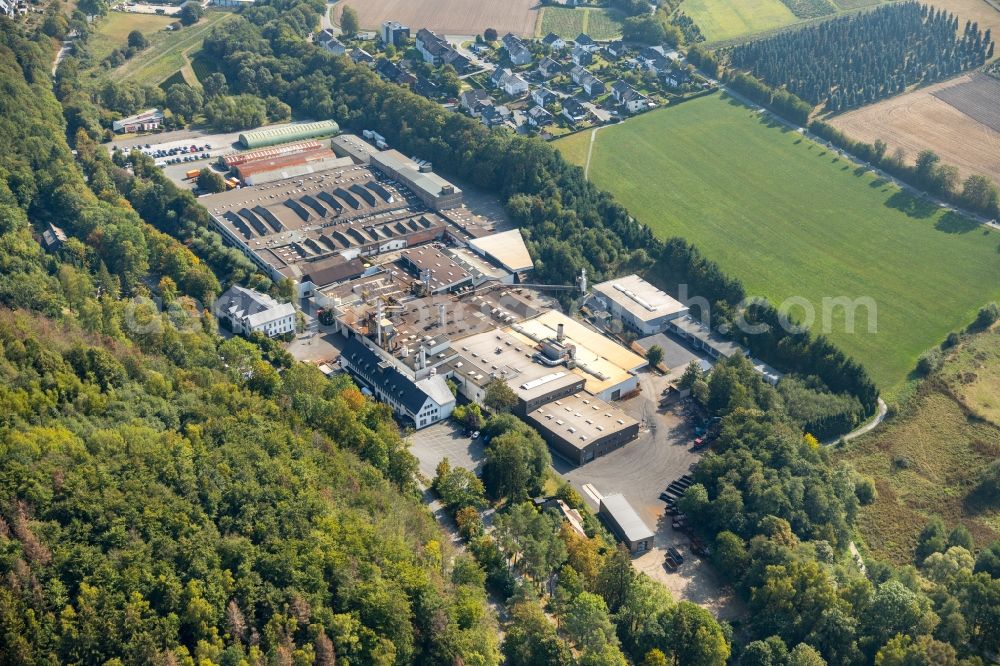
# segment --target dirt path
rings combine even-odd
[[[878,400],[878,409],[875,417],[866,423],[840,438],[846,441],[852,440],[873,430],[882,423],[887,413],[887,405],[880,397]]]

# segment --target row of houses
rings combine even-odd
[[[466,71],[470,68],[471,64],[468,58],[460,53],[443,38],[423,27],[416,34],[416,47],[425,62],[435,67],[446,65],[452,65],[458,73]]]

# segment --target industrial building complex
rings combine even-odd
[[[314,308],[344,341],[338,367],[351,374],[366,392],[387,404],[404,424],[419,429],[449,417],[457,400],[483,402],[490,383],[504,381],[518,398],[513,412],[537,428],[556,454],[578,466],[621,447],[638,436],[640,424],[613,403],[638,392],[638,374],[647,360],[611,338],[562,313],[543,285],[527,284],[534,263],[519,229],[500,228],[467,209],[461,189],[434,172],[430,164],[386,147],[383,137],[341,134],[328,141],[317,137],[335,130],[335,124],[313,123],[244,133],[238,141],[248,150],[222,156],[220,162],[241,184],[232,190],[200,197],[221,235],[275,280],[289,280],[297,284],[297,297]],[[248,332],[274,312],[284,317],[291,304],[263,306],[265,297],[234,286],[219,313],[235,332]],[[617,315],[624,319],[643,302],[652,302],[659,319],[682,315],[685,308],[665,298],[654,299],[637,283],[608,291],[624,304]],[[264,324],[266,334],[285,334],[293,324],[282,317],[279,324]]]

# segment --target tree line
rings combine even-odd
[[[973,174],[962,181],[960,190],[958,169],[952,165],[942,164],[938,155],[930,149],[919,152],[913,165],[908,164],[902,151],[898,150],[891,154],[887,152],[887,146],[881,139],[871,143],[852,139],[832,125],[817,119],[809,123],[808,127],[810,131],[855,156],[870,163],[909,184],[979,214],[994,218],[1000,215],[1000,191],[995,183],[985,176]]]
[[[938,81],[982,65],[992,56],[994,47],[990,30],[983,31],[975,24],[967,22],[957,37],[958,19],[950,12],[911,1],[881,6],[873,10],[826,21],[819,24],[734,46],[726,52],[730,64],[737,69],[748,71],[774,87],[783,87],[813,105],[826,104],[827,110],[835,112],[858,107],[901,92],[911,85]]]

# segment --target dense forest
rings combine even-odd
[[[682,380],[709,413],[722,417],[716,445],[695,467],[695,483],[678,503],[699,532],[714,545],[712,557],[718,571],[747,602],[749,642],[743,645],[739,663],[756,665],[843,664],[877,664],[881,666],[983,664],[1000,646],[1000,543],[984,544],[977,558],[974,541],[963,526],[949,532],[939,524],[931,524],[922,536],[912,567],[896,568],[866,557],[864,576],[846,554],[859,506],[875,500],[875,483],[847,467],[831,465],[828,451],[784,416],[794,408],[790,394],[768,386],[745,359],[736,357],[719,364],[707,378],[692,366]]]
[[[785,86],[792,93],[814,105],[825,103],[828,110],[835,112],[864,105],[901,92],[911,85],[941,80],[984,64],[993,54],[994,44],[989,30],[981,31],[977,24],[967,23],[959,33],[958,18],[949,12],[910,1],[886,5],[867,11],[735,46],[726,53],[733,67],[748,71],[774,87]]]
[[[525,500],[542,490],[550,459],[536,432],[504,413],[504,396],[490,396],[494,416],[475,415],[489,441],[483,479],[443,462],[432,484],[468,544],[468,554],[456,553],[418,502],[413,479],[416,465],[386,407],[365,399],[345,378],[331,381],[262,341],[221,340],[200,304],[234,280],[282,293],[212,235],[203,209],[136,154],[111,159],[99,144],[109,112],[93,92],[74,88],[72,63],[51,92],[49,41],[28,40],[12,29],[2,30],[0,112],[0,302],[22,311],[0,315],[0,560],[0,632],[4,663],[167,664],[475,664],[686,665],[751,664],[782,666],[879,663],[976,666],[1000,647],[998,544],[973,557],[974,544],[960,532],[929,537],[912,568],[896,569],[868,560],[866,577],[848,556],[857,506],[873,499],[872,482],[831,460],[804,428],[843,429],[874,409],[878,393],[863,369],[820,337],[785,331],[770,304],[744,304],[744,288],[681,239],[662,242],[544,143],[486,129],[308,44],[303,38],[317,25],[323,2],[278,0],[251,8],[206,41],[232,94],[279,99],[298,114],[381,131],[394,145],[502,195],[528,237],[541,279],[566,283],[583,267],[598,278],[636,269],[670,289],[683,281],[713,304],[713,325],[728,327],[743,307],[749,322],[769,324],[771,333],[741,340],[755,355],[800,376],[774,390],[739,356],[706,377],[693,368],[684,378],[706,412],[721,419],[715,451],[703,457],[682,507],[712,548],[714,564],[750,608],[737,631],[640,575],[590,514],[583,537]],[[57,253],[44,254],[32,236],[50,222],[59,223],[71,237]],[[486,595],[487,586],[508,608],[502,644]],[[558,497],[582,509],[581,498],[563,484]],[[153,294],[167,306],[161,314],[144,306]],[[496,507],[488,534],[481,510]]]
[[[461,566],[412,488],[415,465],[387,409],[365,399],[348,381],[331,382],[312,367],[290,364],[244,340],[218,338],[213,320],[194,300],[214,295],[220,286],[211,271],[180,243],[143,221],[120,193],[129,175],[77,140],[89,185],[64,140],[66,127],[51,89],[49,43],[25,38],[8,22],[0,34],[0,298],[7,309],[0,319],[0,541],[0,663],[15,664],[449,663],[496,664],[499,660],[497,634],[482,583],[453,575]],[[53,221],[70,236],[56,254],[45,254],[32,236]],[[167,306],[162,313],[146,307],[153,283]]]

